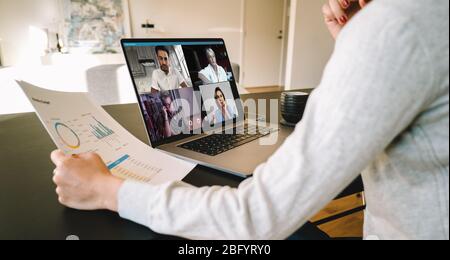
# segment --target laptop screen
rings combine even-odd
[[[212,40],[123,40],[122,44],[129,68],[134,84],[150,141],[153,147],[182,139],[195,133],[201,133],[205,127],[212,128],[222,125],[227,122],[234,122],[241,117],[241,105],[235,101],[239,96],[231,65],[224,41],[216,39]]]

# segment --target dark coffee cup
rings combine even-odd
[[[282,123],[286,125],[293,126],[297,124],[302,120],[303,116],[309,96],[309,94],[301,92],[283,92],[281,95],[280,106],[281,110],[281,114],[283,119]]]

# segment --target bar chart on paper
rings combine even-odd
[[[134,158],[129,155],[124,155],[117,160],[109,164],[108,163],[108,168],[115,176],[126,179],[131,178],[143,182],[150,182],[154,176],[162,172],[161,168],[153,166],[151,164],[140,161]]]
[[[94,136],[100,140],[105,138],[114,134],[114,131],[109,128],[99,121],[94,117],[91,118],[96,122],[94,124],[90,124],[91,132]]]

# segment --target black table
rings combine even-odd
[[[37,117],[34,113],[0,116],[0,235],[0,239],[51,239],[62,240],[71,235],[77,236],[81,239],[105,239],[109,240],[124,239],[173,239],[173,238],[157,234],[144,227],[122,219],[117,214],[105,211],[85,212],[68,209],[58,204],[55,187],[52,181],[52,171],[54,167],[49,158],[49,154],[56,148]],[[108,106],[104,108],[120,123],[139,139],[147,143],[145,131],[140,119],[138,104]],[[185,181],[198,187],[216,185],[237,187],[243,179],[204,167],[198,166],[186,177]],[[253,95],[250,97],[267,99],[279,96],[279,93]],[[309,231],[314,227],[308,227]]]

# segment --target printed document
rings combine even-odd
[[[132,179],[146,183],[157,184],[181,180],[194,169],[196,165],[176,158],[152,148],[133,136],[118,123],[104,110],[91,99],[88,93],[75,93],[61,92],[43,89],[22,81],[17,81],[35,109],[38,116],[57,147],[68,155],[92,152],[99,154],[113,175],[125,179]]]

